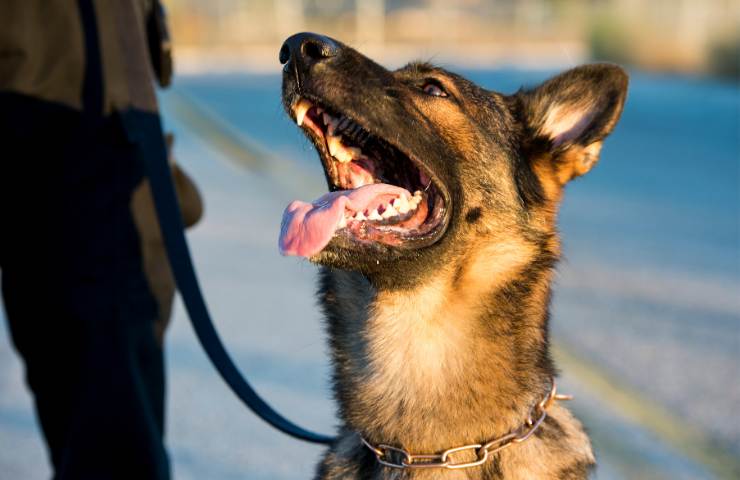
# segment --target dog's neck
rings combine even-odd
[[[435,452],[471,443],[481,443],[514,430],[526,419],[530,408],[547,393],[551,385],[553,369],[549,354],[547,325],[551,263],[539,264],[521,255],[506,256],[512,264],[499,266],[501,272],[475,271],[475,261],[470,268],[438,272],[415,288],[400,290],[376,290],[362,274],[326,269],[322,271],[321,295],[328,320],[335,365],[335,387],[343,420],[348,430],[359,433],[370,442],[399,446],[418,453]]]

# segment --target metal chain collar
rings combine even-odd
[[[388,467],[400,469],[419,469],[434,468],[461,469],[479,466],[485,463],[496,453],[507,448],[512,445],[524,442],[534,434],[544,421],[547,416],[547,411],[556,400],[571,400],[573,396],[558,394],[554,380],[553,380],[551,389],[545,398],[533,406],[525,422],[515,430],[501,437],[491,440],[484,444],[473,444],[451,448],[437,454],[413,454],[402,448],[381,444],[374,446],[361,436],[360,438],[364,445],[372,451],[380,464]],[[450,459],[450,455],[466,451],[470,451],[476,454],[476,459],[472,461],[455,463]],[[400,462],[392,458],[393,454],[402,457]]]

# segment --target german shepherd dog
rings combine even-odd
[[[282,254],[303,256],[321,266],[319,296],[327,321],[334,366],[333,383],[341,420],[340,435],[319,464],[316,479],[586,479],[595,464],[590,442],[580,423],[556,400],[563,398],[553,392],[555,369],[547,344],[551,277],[560,252],[556,223],[557,210],[566,182],[589,171],[597,163],[602,143],[620,118],[629,80],[622,68],[607,64],[592,64],[568,70],[537,87],[507,95],[483,89],[460,76],[425,63],[413,63],[392,72],[344,44],[321,35],[300,32],[286,40],[279,54],[284,67],[282,91],[284,106],[318,150],[330,192],[310,203],[295,201],[285,210],[279,243]]]

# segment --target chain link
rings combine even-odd
[[[533,406],[526,420],[522,425],[512,432],[483,444],[473,444],[451,448],[437,454],[413,454],[402,448],[381,444],[375,446],[360,436],[362,443],[375,454],[378,463],[388,467],[400,469],[425,469],[434,468],[461,469],[479,466],[485,463],[496,453],[516,444],[521,443],[529,439],[542,424],[547,416],[547,411],[556,400],[571,400],[572,396],[558,394],[554,379],[551,389],[545,398]],[[454,463],[449,455],[470,451],[476,455],[475,460]]]

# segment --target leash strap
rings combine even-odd
[[[335,438],[307,430],[293,423],[281,415],[263,400],[240,372],[227,352],[214,326],[199,285],[190,253],[168,161],[168,156],[160,120],[157,114],[134,111],[122,113],[124,126],[130,138],[139,145],[139,151],[150,183],[155,206],[170,265],[179,291],[198,339],[218,373],[242,402],[256,415],[280,431],[298,439],[319,444],[331,444]]]

